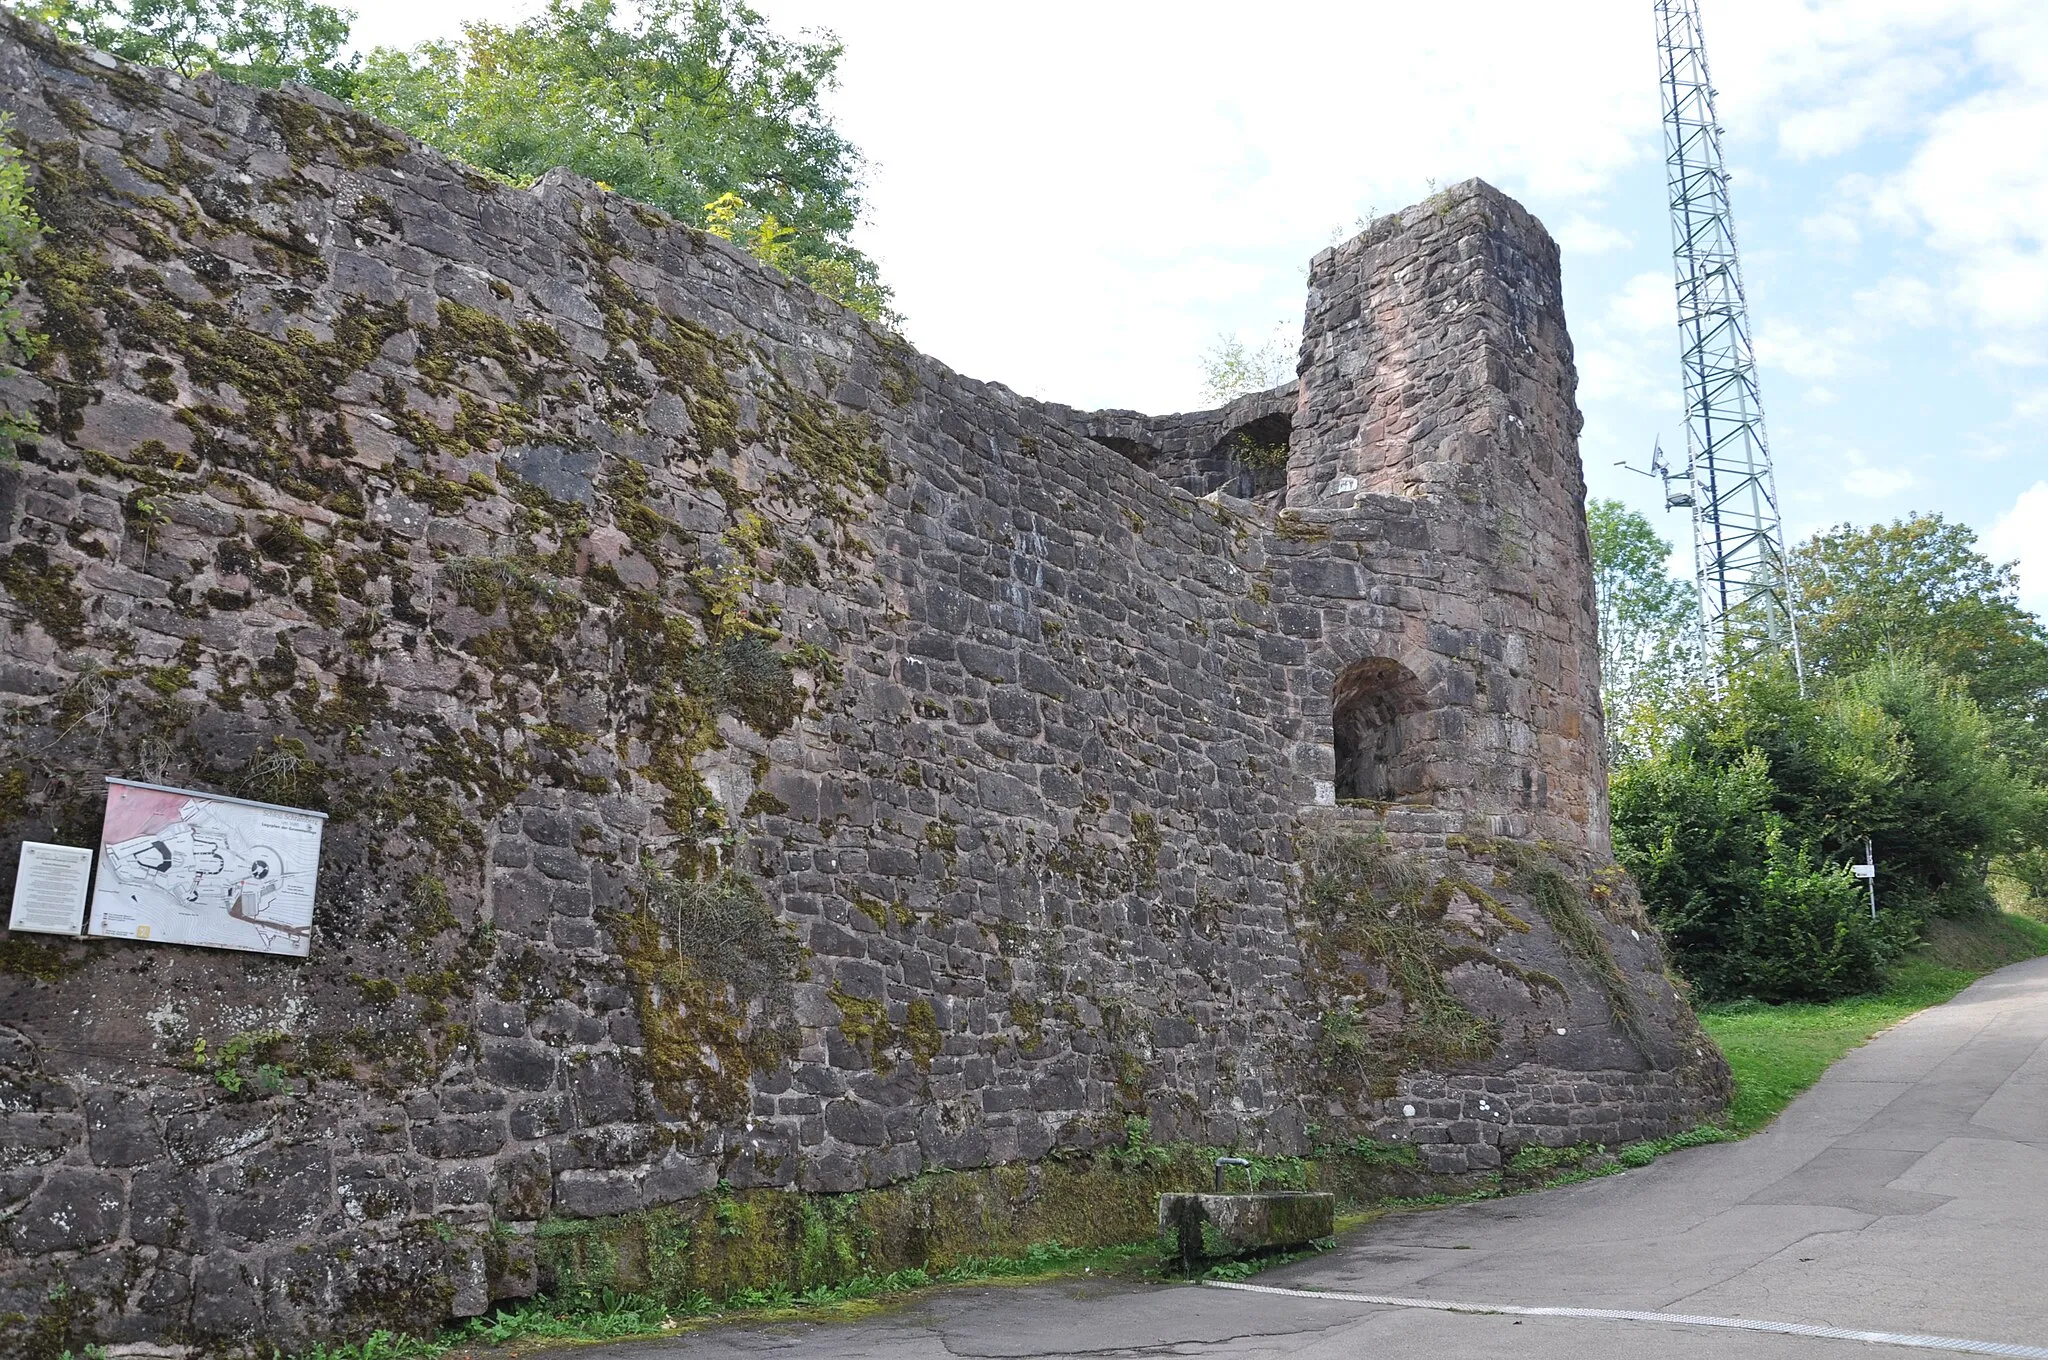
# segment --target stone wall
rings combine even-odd
[[[1299,1153],[1315,1129],[1416,1142],[1434,1170],[1488,1169],[1522,1142],[1615,1141],[1687,1125],[1727,1090],[1607,854],[1590,590],[1555,247],[1526,212],[1476,181],[1380,224],[1315,264],[1300,389],[1194,417],[1081,416],[960,376],[706,235],[558,171],[523,191],[492,182],[304,89],[269,92],[125,67],[0,14],[0,106],[13,114],[49,232],[30,283],[45,355],[4,390],[46,433],[0,476],[0,875],[24,837],[94,845],[108,773],[329,811],[312,958],[302,961],[129,943],[0,938],[0,1324],[8,1336],[236,1344],[435,1323],[535,1289],[534,1225],[684,1202],[725,1184],[830,1194],[1112,1145],[1141,1116],[1157,1138]],[[1397,679],[1380,735],[1407,782],[1393,800],[1337,799],[1335,707],[1369,676]],[[1198,465],[1244,427],[1286,424],[1285,511],[1248,501]]]

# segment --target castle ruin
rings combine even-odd
[[[1476,180],[1380,221],[1312,261],[1299,382],[1194,416],[1070,411],[961,376],[717,240],[562,171],[510,189],[302,87],[272,92],[124,66],[0,12],[0,87],[47,229],[28,293],[44,354],[3,390],[45,433],[0,475],[0,872],[23,839],[97,845],[108,774],[327,811],[314,944],[306,961],[121,941],[0,937],[0,1334],[17,1346],[139,1339],[212,1347],[434,1325],[546,1287],[552,1240],[719,1197],[776,1191],[807,1203],[951,1172],[987,1215],[1014,1210],[1058,1161],[1145,1138],[1292,1155],[1355,1137],[1410,1150],[1420,1174],[1483,1176],[1527,1144],[1619,1143],[1687,1128],[1727,1098],[1726,1068],[1695,1026],[1609,849],[1592,585],[1557,247],[1533,216]]]

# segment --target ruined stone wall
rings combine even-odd
[[[1610,854],[1597,663],[1597,622],[1585,519],[1572,348],[1564,323],[1557,246],[1532,216],[1505,196],[1464,184],[1389,218],[1312,260],[1303,340],[1301,393],[1286,476],[1286,505],[1306,522],[1430,526],[1428,577],[1402,602],[1373,587],[1386,573],[1366,546],[1359,573],[1296,573],[1294,593],[1360,598],[1328,655],[1330,666],[1358,656],[1387,656],[1403,662],[1430,691],[1412,737],[1432,770],[1427,800],[1434,808],[1480,815],[1494,834],[1548,839],[1605,857]],[[1398,550],[1404,542],[1384,531],[1363,538]]]
[[[1311,1126],[1417,1142],[1435,1170],[1487,1169],[1521,1142],[1615,1141],[1686,1124],[1726,1090],[1607,859],[1569,368],[1548,236],[1506,198],[1476,182],[1372,230],[1389,255],[1341,276],[1319,259],[1283,514],[1190,496],[1038,404],[956,374],[707,236],[558,171],[527,190],[500,186],[308,91],[263,92],[120,66],[0,16],[0,105],[14,115],[49,231],[30,285],[45,355],[4,390],[46,433],[0,476],[0,876],[23,837],[94,845],[108,773],[329,811],[312,958],[301,961],[126,943],[0,938],[0,1335],[235,1342],[431,1324],[535,1289],[534,1225],[680,1202],[726,1184],[836,1192],[1104,1146],[1144,1116],[1156,1138],[1305,1152]],[[1497,313],[1506,386],[1455,356],[1411,400],[1470,434],[1436,461],[1464,472],[1303,499],[1327,402],[1347,405],[1346,306],[1382,313],[1406,340]],[[1378,657],[1405,667],[1421,696],[1400,720],[1427,778],[1394,803],[1334,805],[1331,693],[1349,666]],[[1456,258],[1458,290],[1410,294],[1404,268]]]

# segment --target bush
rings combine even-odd
[[[1618,847],[1680,967],[1703,999],[1824,1000],[1876,987],[1899,942],[1897,927],[1870,919],[1861,885],[1843,868],[1820,862],[1788,821],[1771,806],[1777,793],[1762,753],[1748,750],[1733,765],[1719,766],[1675,750],[1625,769],[1614,780],[1614,813]]]
[[[1930,915],[1964,915],[1990,907],[1985,870],[1995,854],[2022,858],[2044,815],[2042,792],[2013,774],[1994,749],[1990,726],[1958,685],[1923,664],[1889,658],[1805,697],[1789,675],[1770,669],[1733,678],[1724,694],[1696,696],[1677,719],[1664,749],[1616,769],[1612,788],[1617,854],[1635,877],[1682,970],[1705,999],[1823,1000],[1881,987],[1885,967]],[[1866,890],[1843,866],[1862,857],[1865,837],[1874,844],[1879,867],[1880,920],[1871,923]]]

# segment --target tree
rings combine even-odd
[[[1991,722],[1998,747],[2041,782],[2048,782],[2048,632],[2040,619],[2019,605],[2015,564],[1995,564],[1977,550],[1974,531],[1934,514],[1864,528],[1842,525],[1816,534],[1793,552],[1805,657],[1815,675],[1842,675],[1866,669],[1879,658],[1916,655],[1960,680]]]
[[[1270,389],[1290,379],[1295,373],[1295,346],[1277,335],[1260,346],[1248,346],[1237,336],[1222,332],[1203,354],[1200,361],[1203,373],[1202,391],[1204,399],[1219,407],[1241,396]]]
[[[469,23],[458,40],[427,43],[408,52],[379,48],[365,60],[353,94],[358,105],[440,149],[524,183],[558,164],[727,237],[875,320],[892,320],[875,266],[848,241],[860,213],[862,159],[823,110],[822,97],[833,84],[843,48],[830,34],[784,39],[741,0],[651,0],[624,13],[616,0],[552,0],[536,17],[516,25]]]
[[[1696,596],[1691,584],[1672,577],[1665,566],[1672,550],[1643,515],[1617,500],[1594,499],[1587,504],[1587,520],[1593,560],[1600,633],[1603,701],[1612,738],[1620,749],[1637,748],[1651,741],[1663,717],[1679,704],[1683,691],[1699,677],[1701,662]]]
[[[1787,664],[1764,664],[1729,676],[1720,694],[1697,690],[1670,724],[1671,740],[1649,755],[1620,764],[1611,782],[1617,856],[1634,875],[1680,966],[1709,996],[1820,997],[1874,985],[1874,969],[1930,915],[1960,915],[1989,907],[1985,873],[1990,861],[2036,839],[2048,808],[2042,791],[2014,773],[1993,745],[1991,725],[1958,682],[1916,658],[1891,656],[1853,675],[1822,677],[1803,696]],[[1843,865],[1861,858],[1866,837],[1876,849],[1882,910],[1874,929],[1863,906],[1847,910],[1855,892]]]
[[[1681,747],[1629,766],[1614,781],[1614,802],[1618,847],[1681,971],[1706,1001],[1750,997],[1771,1001],[1817,1001],[1878,988],[1886,964],[1912,928],[1894,914],[1872,922],[1856,881],[1838,864],[1825,864],[1772,805],[1775,793],[1768,761],[1754,751],[1729,764],[1695,760]]]
[[[188,76],[210,71],[249,84],[271,87],[296,79],[346,99],[353,88],[355,59],[340,60],[352,27],[354,13],[306,0],[45,0],[27,12],[75,40],[139,63],[171,67]]]

